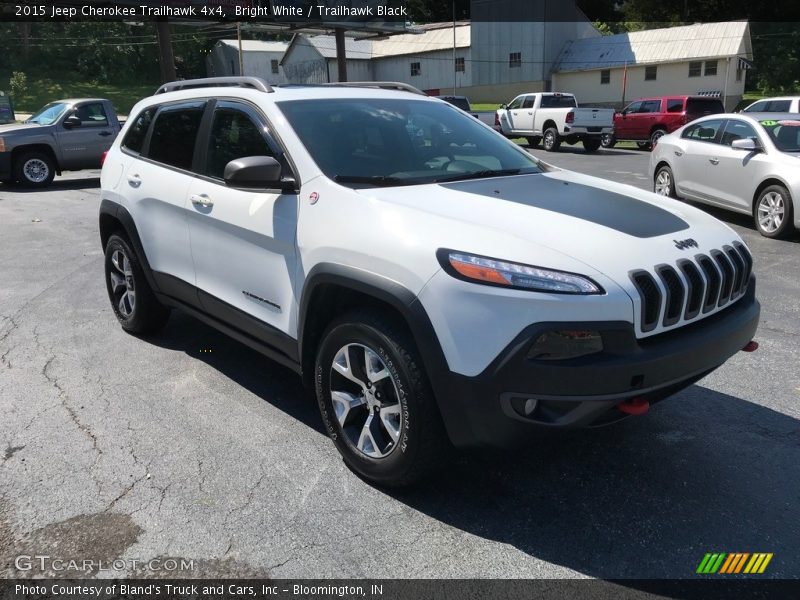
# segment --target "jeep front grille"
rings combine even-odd
[[[738,299],[746,292],[753,264],[751,254],[741,242],[734,242],[719,249],[712,250],[707,254],[699,254],[690,259],[680,259],[675,265],[659,264],[652,271],[637,270],[630,273],[630,277],[639,295],[640,307],[640,328],[643,333],[651,332],[659,326],[670,327],[697,319]]]

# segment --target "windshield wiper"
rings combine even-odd
[[[378,186],[386,186],[407,185],[412,182],[407,179],[401,179],[396,177],[386,176],[368,176],[346,175],[334,175],[334,180],[339,183],[345,183],[366,184]]]
[[[437,178],[432,181],[435,183],[441,183],[483,178],[513,175],[521,174],[520,173],[522,169],[519,168],[515,169],[490,169],[467,173],[463,173],[456,175],[447,177]],[[532,173],[536,173],[536,171],[532,171]]]

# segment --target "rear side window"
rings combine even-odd
[[[667,113],[681,113],[683,110],[683,103],[684,105],[683,99],[667,99]]]
[[[148,150],[148,158],[172,166],[187,170],[191,169],[195,144],[204,109],[206,103],[196,103],[191,105],[183,104],[178,106],[164,107],[157,114]]]
[[[790,108],[791,102],[790,100],[775,100],[770,102],[767,110],[770,112],[789,112]]]
[[[253,122],[249,116],[239,109],[231,107],[222,107],[216,109],[209,139],[206,174],[212,178],[223,179],[225,166],[231,161],[240,158],[252,156],[273,156],[265,140],[260,127]]]
[[[568,95],[546,95],[541,98],[540,108],[565,108],[563,107],[572,108],[577,107],[577,103],[574,96]]]
[[[710,142],[716,142],[718,134],[723,122],[723,119],[715,119],[689,125],[684,131],[681,138],[699,141]]]
[[[725,112],[723,104],[719,99],[707,98],[688,98],[686,106],[686,112],[692,115],[701,116],[713,114],[717,114]]]
[[[129,128],[122,142],[122,147],[136,153],[140,153],[142,149],[145,138],[156,111],[158,107],[149,107],[139,113]]]

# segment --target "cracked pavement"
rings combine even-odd
[[[538,436],[523,451],[462,453],[442,476],[415,491],[389,492],[371,487],[348,471],[323,433],[315,404],[294,374],[184,314],[174,312],[164,332],[143,339],[125,334],[116,323],[106,295],[97,223],[100,195],[97,171],[67,174],[41,193],[0,186],[0,577],[54,574],[15,571],[13,558],[23,553],[95,559],[178,557],[194,561],[194,569],[182,576],[361,577],[602,577],[691,577],[705,551],[774,552],[768,577],[798,577],[800,481],[795,475],[800,456],[800,387],[798,242],[761,239],[745,217],[713,211],[741,234],[754,251],[763,311],[758,353],[738,355],[710,376],[649,412],[612,428]],[[646,153],[622,150],[602,151],[591,157],[567,150],[556,155],[533,151],[556,164],[645,186]],[[164,576],[136,570],[138,576]]]

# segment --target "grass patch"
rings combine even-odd
[[[15,112],[24,113],[32,113],[48,103],[58,99],[91,97],[109,99],[119,115],[127,115],[134,104],[143,98],[152,95],[158,86],[157,82],[144,83],[140,82],[128,84],[113,84],[45,78],[33,78],[29,73],[26,92],[22,95],[12,99]],[[10,93],[8,82],[11,73],[0,73],[0,88]]]
[[[499,109],[501,105],[500,103],[472,103],[471,106],[472,110],[477,111],[493,111]]]

